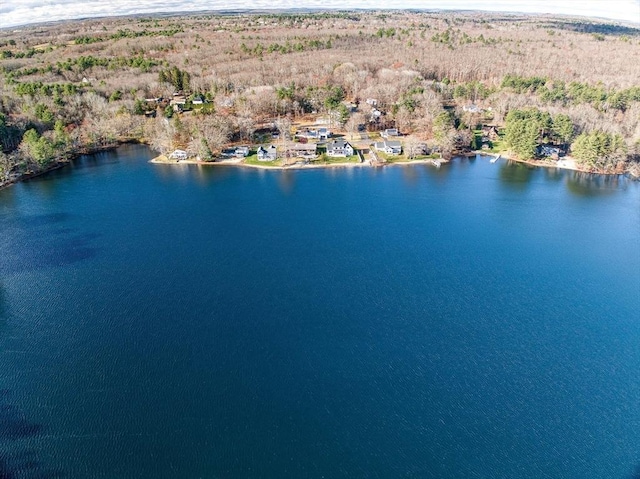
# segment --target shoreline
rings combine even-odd
[[[631,174],[629,171],[620,172],[612,171],[594,171],[590,169],[581,167],[575,158],[568,155],[558,160],[551,160],[547,161],[543,160],[526,160],[520,159],[509,154],[509,152],[491,153],[484,152],[481,150],[470,152],[480,156],[482,156],[503,159],[536,167],[547,168],[555,168],[589,174],[593,174],[609,176],[615,176],[619,175],[628,176],[634,180],[640,179]]]
[[[254,169],[279,171],[290,170],[345,168],[356,168],[369,167],[374,168],[394,166],[407,166],[433,163],[433,159],[404,160],[374,164],[369,160],[357,163],[351,162],[343,162],[315,164],[268,165],[250,164],[244,163],[241,159],[216,161],[209,162],[198,160],[181,160],[175,161],[169,160],[164,154],[153,158],[148,162],[155,164],[178,165],[184,164],[195,165],[202,165],[216,167],[237,167]],[[522,160],[508,154],[508,152],[495,153],[478,150],[471,150],[467,152],[460,152],[455,156],[466,157],[480,156],[503,159],[536,167],[561,169],[590,174],[607,175],[620,175],[627,176],[633,180],[640,181],[640,176],[636,176],[629,172],[595,171],[580,167],[574,158],[567,156],[560,160],[553,163],[548,163],[535,160]],[[89,155],[116,149],[121,146],[133,143],[149,146],[144,142],[128,139],[115,144],[94,148],[89,148],[70,154],[68,158],[58,159],[44,169],[39,171],[22,174],[0,183],[0,190],[7,188],[17,183],[39,177],[49,172],[66,167],[74,160],[84,155]],[[437,159],[442,164],[450,163],[452,159]]]
[[[199,160],[183,160],[171,161],[164,155],[160,155],[148,161],[155,164],[180,165],[203,165],[215,167],[233,166],[238,167],[266,170],[293,170],[314,169],[337,168],[373,168],[393,166],[395,165],[404,166],[422,164],[432,164],[434,159],[422,159],[381,163],[376,165],[372,164],[370,160],[359,162],[340,162],[330,163],[308,164],[274,165],[267,165],[251,164],[245,163],[241,160],[232,160],[214,161],[210,162]],[[441,164],[449,163],[452,160],[438,159]]]
[[[71,153],[65,158],[59,158],[52,160],[51,164],[39,171],[24,173],[9,179],[4,182],[0,182],[0,190],[7,188],[17,183],[38,177],[55,170],[61,169],[69,165],[74,160],[82,156],[95,154],[116,149],[121,146],[128,144],[146,144],[138,141],[129,139],[121,141],[115,144],[92,148],[83,148],[76,152]]]

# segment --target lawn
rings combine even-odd
[[[282,160],[278,159],[271,161],[259,161],[256,154],[254,154],[246,157],[243,161],[244,164],[260,166],[273,167],[278,167],[282,166]]]
[[[354,155],[346,157],[330,157],[325,154],[321,154],[318,158],[312,161],[312,163],[317,164],[325,164],[348,163],[360,163],[360,159],[358,155]]]

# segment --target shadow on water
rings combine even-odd
[[[561,181],[564,177],[565,173],[562,169],[558,168],[544,168],[544,174],[545,180],[547,180],[551,182],[557,182]]]
[[[532,179],[536,167],[521,163],[511,161],[507,161],[500,169],[499,178],[503,184],[515,190],[525,190]]]
[[[2,223],[3,234],[0,238],[0,272],[11,273],[30,271],[51,267],[59,267],[83,261],[96,256],[98,250],[93,244],[98,235],[90,233],[79,234],[74,233],[74,229],[67,226],[72,219],[70,214],[63,213],[50,213],[52,214],[23,216],[10,219]]]
[[[29,421],[21,410],[10,404],[10,392],[6,390],[0,390],[0,479],[29,478],[43,478],[50,479],[63,477],[62,472],[48,469],[39,458],[35,450],[21,448],[20,441],[41,435],[44,429],[42,425]]]
[[[278,176],[278,186],[282,194],[286,196],[290,196],[293,192],[295,186],[296,178],[296,172],[289,170],[282,170]]]
[[[576,196],[583,197],[599,197],[615,193],[625,188],[628,180],[623,175],[599,175],[572,171],[567,176],[567,189]]]

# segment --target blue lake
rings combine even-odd
[[[595,176],[473,159],[459,159],[438,169],[428,166],[278,171],[147,163],[153,153],[143,146],[126,146],[112,152],[80,158],[69,167],[0,191],[0,478],[303,478],[517,478],[636,479],[640,477],[640,185],[622,177]]]

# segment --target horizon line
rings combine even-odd
[[[272,14],[276,13],[283,14],[301,12],[312,14],[326,12],[363,13],[372,12],[443,13],[475,13],[487,15],[518,15],[530,17],[565,18],[570,18],[612,23],[629,24],[640,30],[640,17],[637,21],[625,19],[555,12],[554,13],[508,10],[489,10],[473,8],[444,8],[440,7],[426,8],[409,7],[405,8],[356,7],[348,8],[314,7],[267,7],[249,8],[236,8],[168,11],[164,10],[149,12],[144,11],[119,15],[83,15],[62,19],[43,21],[38,21],[31,23],[16,23],[5,26],[0,25],[0,31],[25,27],[51,26],[57,24],[80,22],[92,20],[161,16],[168,17],[208,15],[213,15]]]

